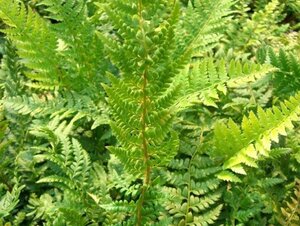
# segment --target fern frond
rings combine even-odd
[[[226,25],[226,21],[231,17],[228,16],[232,13],[231,8],[235,1],[227,0],[223,1],[219,0],[208,1],[196,0],[192,2],[194,4],[189,4],[183,11],[183,15],[179,24],[178,29],[180,33],[178,36],[177,45],[179,45],[178,53],[179,57],[186,54],[191,51],[193,56],[202,56],[206,49],[211,49],[220,39],[224,33],[224,29]]]
[[[66,118],[73,117],[80,115],[80,119],[84,117],[89,121],[93,121],[92,129],[94,129],[100,125],[108,123],[108,118],[107,113],[105,109],[105,105],[101,100],[96,104],[89,96],[83,95],[73,92],[63,92],[61,93],[53,93],[55,94],[48,93],[44,95],[38,95],[34,94],[30,97],[26,95],[7,98],[3,101],[4,107],[9,112],[15,112],[21,115],[29,115],[35,118],[41,118],[48,117],[53,118],[59,116],[60,121]]]
[[[217,107],[216,102],[219,98],[218,92],[227,93],[227,87],[234,88],[262,78],[270,73],[275,71],[276,69],[269,65],[262,65],[249,62],[243,63],[231,60],[230,64],[226,64],[224,60],[216,62],[211,58],[207,58],[190,64],[189,68],[186,69],[186,73],[179,74],[176,78],[176,82],[180,84],[183,91],[182,95],[173,106],[173,110],[178,112],[187,108],[196,103],[203,103],[204,105]]]
[[[291,153],[293,151],[289,148],[275,148],[271,150],[270,154],[270,158],[273,159],[280,159],[280,157],[283,157]]]
[[[274,73],[271,81],[274,87],[274,91],[275,95],[282,97],[286,97],[292,95],[299,91],[300,83],[300,63],[299,59],[295,54],[286,52],[282,49],[280,49],[279,53],[275,53],[273,49],[270,48],[262,49],[257,53],[257,58],[262,62],[266,62],[280,69]]]
[[[55,0],[42,0],[38,2],[39,6],[47,7],[44,9],[49,13],[48,17],[58,22],[53,28],[56,33],[58,40],[58,44],[59,56],[65,60],[63,67],[68,75],[73,79],[80,79],[77,85],[79,90],[84,92],[88,91],[89,96],[100,95],[92,92],[99,92],[99,83],[105,81],[104,74],[109,69],[110,63],[105,60],[105,56],[103,53],[103,45],[98,33],[98,24],[93,22],[90,17],[91,11],[90,13],[87,5],[87,1],[69,0],[71,1]],[[91,90],[85,90],[87,85]]]
[[[183,141],[182,142],[180,152],[177,158],[171,161],[169,165],[169,170],[167,174],[167,186],[165,187],[165,191],[169,196],[169,200],[165,203],[165,207],[171,217],[173,225],[207,225],[212,224],[217,220],[222,208],[222,204],[219,202],[222,196],[222,189],[221,180],[215,177],[222,169],[210,158],[200,153],[199,148]],[[184,153],[184,157],[180,157]]]
[[[227,53],[228,49],[235,56],[239,58],[247,58],[254,55],[257,49],[264,45],[280,46],[280,45],[284,46],[287,44],[282,42],[282,37],[289,27],[289,24],[285,23],[282,23],[286,16],[284,12],[284,6],[285,4],[278,0],[273,0],[269,1],[264,1],[263,7],[260,9],[255,9],[253,13],[250,11],[246,13],[238,11],[235,16],[232,23],[228,26],[228,30],[227,35],[229,39],[225,45],[225,52]],[[246,4],[241,10],[253,7],[252,1],[240,1],[236,4]],[[255,1],[254,5],[255,4],[261,1]]]
[[[129,203],[129,205],[128,206],[128,202],[124,201],[118,201],[120,202],[116,202],[111,204],[101,204],[100,207],[102,207],[104,209],[112,211],[120,211],[124,212],[125,211],[130,212],[134,212],[135,207],[135,203],[133,202]]]
[[[89,155],[81,146],[79,142],[75,139],[70,140],[69,136],[71,132],[74,123],[76,119],[71,120],[68,124],[65,122],[60,123],[58,116],[46,126],[33,126],[30,132],[34,136],[48,140],[50,147],[41,149],[39,145],[36,149],[40,151],[33,158],[36,163],[44,163],[48,161],[54,163],[60,170],[60,175],[55,175],[45,176],[38,181],[38,183],[55,183],[59,185],[63,185],[62,190],[66,188],[73,190],[77,189],[83,192],[88,188],[90,182],[92,166]],[[51,169],[51,164],[49,168]]]
[[[195,217],[194,220],[195,224],[200,224],[198,225],[204,226],[212,224],[217,220],[223,207],[223,205],[218,205],[210,211],[198,217]]]
[[[19,197],[21,192],[25,186],[26,185],[19,186],[17,183],[13,188],[11,192],[7,192],[2,198],[1,196],[0,205],[0,215],[1,219],[5,217],[10,215],[11,211],[13,211],[19,202]]]
[[[225,160],[223,168],[227,172],[223,172],[219,175],[221,179],[225,179],[224,174],[229,181],[230,177],[234,182],[237,177],[231,177],[232,173],[226,170],[231,170],[239,174],[244,174],[243,165],[246,165],[252,167],[257,167],[256,161],[260,155],[265,156],[269,156],[269,152],[271,148],[271,142],[275,142],[278,143],[279,135],[286,136],[287,134],[286,130],[290,130],[294,127],[292,122],[299,120],[300,110],[300,93],[281,103],[280,108],[275,106],[271,109],[264,110],[258,107],[257,116],[252,112],[250,112],[249,116],[243,118],[241,128],[230,119],[227,125],[219,123],[215,127],[215,134],[214,141],[215,149],[214,153],[220,156],[224,156]]]
[[[138,176],[143,175],[147,167],[160,166],[170,161],[175,154],[178,145],[178,141],[176,133],[172,131],[172,113],[168,107],[171,105],[178,93],[178,88],[171,85],[172,79],[185,62],[183,59],[176,59],[174,54],[175,48],[174,32],[175,24],[178,19],[179,9],[178,5],[174,6],[174,9],[163,1],[152,3],[145,2],[143,6],[127,2],[111,1],[105,8],[106,13],[115,28],[118,32],[120,39],[113,37],[103,37],[106,41],[108,50],[113,61],[120,70],[121,78],[119,79],[113,75],[109,76],[111,83],[111,87],[104,86],[109,98],[109,102],[112,116],[111,127],[119,142],[122,147],[111,147],[110,149],[124,164],[129,171]],[[139,7],[147,7],[147,13],[142,15],[139,12]],[[111,9],[116,9],[120,12],[117,16]],[[161,22],[162,17],[168,18]],[[114,49],[118,51],[109,51]]]
[[[1,9],[0,14],[3,21],[9,26],[15,28],[19,28],[26,23],[26,10],[24,4],[17,0],[13,0],[15,1],[1,1],[0,6],[1,4]]]
[[[284,179],[276,177],[274,178],[265,178],[258,181],[258,185],[263,188],[265,189],[266,188],[270,188],[276,185],[280,184],[284,182]]]
[[[76,187],[73,181],[66,178],[62,176],[58,176],[55,175],[51,176],[44,177],[36,182],[36,183],[40,183],[55,184],[62,189],[66,189],[75,190],[76,188]],[[46,160],[51,160],[51,158],[50,158]],[[41,156],[37,156],[38,158]]]
[[[97,35],[95,26],[89,22],[86,5],[86,1],[68,1],[68,3],[59,0],[43,1],[39,3],[50,8],[47,9],[55,14],[55,10],[60,13],[59,17],[64,16],[58,24],[53,24],[48,20],[42,17],[34,10],[30,6],[25,7],[23,1],[13,0],[0,0],[0,18],[5,22],[8,27],[2,30],[17,48],[17,52],[21,59],[21,62],[30,70],[26,70],[25,74],[31,81],[27,83],[32,87],[40,89],[55,89],[64,87],[73,90],[80,91],[84,93],[88,91],[91,96],[99,96],[99,83],[104,81],[103,75],[109,64],[104,60],[100,62],[98,60],[104,58],[102,50],[103,46],[101,40]],[[59,18],[52,17],[59,20]]]
[[[59,153],[55,155],[56,154],[48,155],[36,155],[35,160],[40,162],[43,160],[51,161],[61,168],[61,170],[66,176],[61,177],[56,175],[45,177],[39,180],[38,183],[57,183],[64,184],[67,188],[71,190],[77,188],[75,187],[80,187],[80,189],[83,189],[89,185],[90,172],[91,168],[91,164],[90,159],[87,153],[81,147],[77,141],[73,138],[71,147],[72,155],[73,156],[67,155],[64,160]]]
[[[24,84],[25,82],[23,77],[20,73],[22,68],[21,64],[20,66],[19,58],[16,52],[16,48],[14,47],[10,41],[6,41],[4,48],[4,53],[1,64],[1,82],[3,82],[4,88],[5,89],[4,93],[4,97],[10,97],[14,96],[19,95],[24,91]]]
[[[2,31],[13,41],[16,46],[18,51],[18,55],[23,59],[23,63],[28,67],[35,70],[26,74],[27,76],[32,79],[38,80],[55,86],[59,84],[59,80],[57,76],[59,74],[57,65],[58,59],[56,53],[56,49],[57,41],[55,35],[46,22],[36,13],[30,8],[26,9],[22,2],[15,0],[6,1],[2,0],[0,2],[0,17],[10,27]]]
[[[281,207],[282,217],[277,217],[278,222],[282,225],[285,226],[295,226],[299,225],[300,221],[300,181],[297,179],[296,179],[294,192],[293,197],[289,198],[289,199],[286,203],[285,207]]]
[[[85,218],[82,214],[82,213],[77,210],[76,207],[71,208],[68,206],[66,207],[60,207],[58,210],[61,215],[62,215],[61,217],[62,221],[61,224],[65,223],[65,225],[70,225],[83,226],[87,226],[89,223],[88,219]]]

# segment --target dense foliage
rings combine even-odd
[[[196,226],[219,225],[230,226],[281,225],[300,226],[300,39],[300,0],[181,0],[16,0],[0,0],[1,37],[0,42],[1,61],[0,80],[0,225],[53,225],[57,226],[114,225],[162,225]]]

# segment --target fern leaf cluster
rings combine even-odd
[[[40,145],[36,147],[32,147],[36,152],[33,157],[34,165],[40,172],[40,178],[35,182],[41,186],[46,185],[59,189],[61,191],[53,193],[59,196],[58,197],[45,193],[38,197],[33,195],[29,201],[29,208],[33,210],[27,216],[39,216],[46,219],[54,224],[61,224],[74,225],[72,224],[85,225],[88,223],[89,219],[95,222],[104,217],[99,211],[95,217],[92,210],[96,207],[98,208],[99,197],[105,196],[107,192],[103,181],[105,174],[101,168],[91,162],[91,157],[78,141],[74,138],[70,139],[69,135],[73,126],[72,120],[69,124],[64,123],[60,123],[58,117],[48,125],[42,126],[34,126],[31,131],[31,134],[39,138],[43,138],[50,143],[42,145],[44,148]],[[65,200],[60,200],[59,195],[64,194]],[[104,197],[101,201],[105,201]]]
[[[29,115],[35,118],[43,118],[49,116],[52,118],[59,115],[61,120],[65,118],[74,117],[77,115],[78,119],[83,117],[87,117],[88,119],[93,121],[92,129],[93,129],[102,124],[107,124],[108,120],[107,113],[105,113],[105,104],[101,101],[96,105],[94,101],[88,96],[79,94],[74,92],[60,93],[48,93],[44,95],[38,95],[34,94],[33,96],[29,97],[26,95],[7,98],[3,104],[6,110],[10,112],[15,112],[21,115]]]
[[[225,55],[236,58],[246,59],[250,56],[255,55],[256,50],[263,45],[270,45],[279,46],[294,45],[293,41],[286,37],[285,32],[289,31],[290,27],[288,23],[281,23],[286,19],[287,15],[284,4],[279,0],[274,0],[270,1],[238,1],[234,6],[236,14],[234,16],[234,23],[231,23],[228,27],[226,40],[220,47],[219,54]],[[251,11],[255,12],[250,13]]]

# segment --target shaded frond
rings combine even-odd
[[[295,54],[286,52],[282,49],[280,49],[279,53],[275,53],[273,49],[269,48],[261,49],[257,53],[257,58],[262,62],[266,62],[270,64],[279,69],[273,75],[271,81],[273,85],[275,95],[282,97],[286,97],[294,94],[299,91],[300,83],[300,59]]]
[[[13,211],[19,202],[19,197],[21,192],[25,186],[25,185],[20,186],[16,184],[13,188],[11,192],[8,191],[0,200],[0,215],[1,219],[5,217],[10,215],[11,211]]]
[[[226,23],[230,17],[231,12],[232,14],[231,7],[234,3],[234,1],[228,0],[214,0],[210,1],[196,0],[191,4],[189,3],[187,8],[183,10],[182,16],[180,21],[178,25],[178,31],[177,45],[179,45],[178,52],[179,56],[184,55],[189,52],[192,52],[192,56],[203,56],[204,52],[214,47],[223,35]]]
[[[296,180],[294,192],[294,193],[285,204],[287,204],[285,206],[281,208],[282,216],[283,217],[277,217],[278,222],[282,225],[285,226],[296,226],[300,224],[300,182],[297,178]]]

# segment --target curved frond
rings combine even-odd
[[[253,112],[250,112],[249,116],[243,118],[241,128],[231,120],[227,123],[229,124],[219,123],[215,126],[214,147],[215,145],[214,155],[224,156],[226,160],[223,165],[223,169],[227,171],[220,173],[219,177],[226,180],[237,181],[236,176],[233,176],[231,171],[238,174],[246,174],[243,165],[253,167],[257,167],[256,160],[261,156],[268,156],[271,149],[271,142],[279,143],[279,136],[287,136],[287,130],[290,130],[294,128],[293,122],[299,121],[300,115],[300,93],[281,103],[279,108],[275,106],[271,109],[263,110],[262,108],[258,108],[256,116]]]
[[[190,64],[185,73],[179,74],[176,78],[176,82],[181,85],[182,94],[181,96],[172,107],[175,112],[181,111],[197,103],[201,103],[207,106],[217,107],[216,103],[219,99],[219,91],[226,95],[228,87],[232,88],[241,86],[241,85],[258,80],[272,72],[276,71],[276,68],[269,65],[261,65],[250,62],[242,63],[238,61],[232,61],[227,65],[223,59],[216,62],[211,58],[206,58],[203,60]]]

